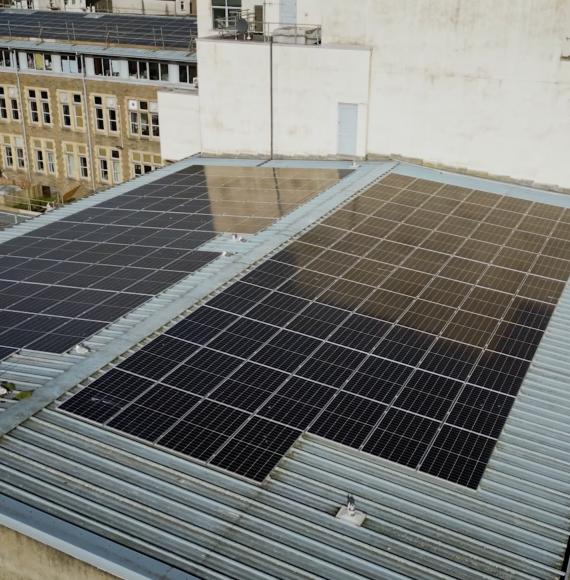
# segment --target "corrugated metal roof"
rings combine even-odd
[[[566,358],[570,335],[570,288],[566,288],[548,327],[478,489],[467,489],[310,435],[302,435],[261,486],[66,415],[51,407],[43,410],[4,436],[0,444],[0,490],[6,495],[70,523],[91,532],[171,566],[168,573],[205,578],[366,578],[559,579],[570,528],[570,396],[570,364]],[[347,492],[355,495],[357,508],[367,514],[363,527],[352,526],[334,517],[339,507],[345,503]],[[15,526],[11,511],[0,501],[0,523]],[[42,540],[57,545],[58,526],[51,524],[50,535]],[[396,172],[414,171],[429,179],[429,170],[399,167]],[[118,570],[116,561],[96,562],[112,573]],[[539,199],[556,204],[558,196],[544,193]],[[131,577],[146,577],[138,572]]]
[[[20,390],[36,390],[34,397],[11,406],[9,413],[5,412],[0,415],[0,434],[6,432],[53,400],[115,359],[178,317],[268,254],[276,249],[361,189],[394,167],[395,163],[380,163],[362,167],[343,180],[279,220],[264,231],[246,238],[244,243],[231,243],[223,235],[219,241],[213,240],[206,247],[220,251],[228,251],[228,255],[220,257],[143,304],[115,322],[109,325],[83,343],[91,352],[86,355],[41,353],[23,349],[0,362],[0,379],[14,382]],[[133,181],[125,183],[0,233],[0,243],[21,235],[90,207],[194,164],[249,166],[262,165],[262,161],[210,159],[192,158],[166,167]]]

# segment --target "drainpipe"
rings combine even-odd
[[[88,151],[90,163],[91,184],[93,192],[96,192],[95,179],[95,171],[93,150],[92,146],[91,123],[91,114],[86,82],[86,62],[84,56],[77,53],[75,54],[82,59],[81,60],[83,67],[82,77],[83,93],[83,97],[85,105],[85,120],[87,131]]]
[[[274,106],[273,83],[273,38],[271,34],[269,38],[270,45],[269,49],[270,71],[270,138],[270,159],[273,160],[274,156]]]
[[[27,157],[26,162],[28,178],[31,188],[32,182],[31,166],[32,160],[30,153],[31,144],[27,136],[25,103],[27,102],[22,93],[19,70],[19,60],[17,51],[15,49],[12,54],[14,59],[18,92],[21,109],[20,113],[21,115],[22,131],[25,144],[24,145]]]

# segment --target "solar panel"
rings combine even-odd
[[[0,22],[0,35],[8,37],[30,37],[48,39],[60,39],[68,41],[106,42],[110,44],[127,44],[158,47],[163,48],[168,47],[189,49],[191,35],[195,36],[197,32],[197,22],[195,17],[162,17],[110,14],[85,14],[70,12],[51,12],[9,11],[1,10],[2,22]]]
[[[0,346],[15,349],[23,348],[52,352],[64,352],[216,258],[219,254],[198,249],[220,232],[255,233],[347,174],[333,170],[299,170],[256,168],[191,166],[33,231],[0,244]],[[250,187],[243,186],[247,177]]]
[[[467,487],[476,488],[570,272],[570,211],[540,204],[393,174],[371,187],[120,364],[113,372],[152,380],[144,393],[124,388],[124,399],[110,410],[98,402],[108,392],[105,375],[61,405],[62,409],[124,431],[123,422],[136,415],[132,408],[160,388],[168,387],[157,408],[149,407],[146,421],[155,426],[154,411],[162,413],[174,391],[190,396],[188,404],[180,404],[142,439],[258,481],[263,480],[303,430]]]

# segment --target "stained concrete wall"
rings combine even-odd
[[[164,161],[176,161],[201,152],[199,94],[190,94],[186,91],[158,91],[157,95],[161,137],[160,141],[161,155]]]
[[[339,103],[349,103],[358,105],[358,120],[356,157],[362,157],[366,154],[370,50],[360,48],[323,46],[274,45],[274,154],[278,157],[336,157],[338,137],[337,128]]]
[[[359,0],[358,6],[346,0],[297,0],[297,20],[299,24],[321,24],[324,46],[359,46],[372,49],[368,79],[357,82],[370,85],[366,152],[370,157],[395,156],[458,169],[566,188],[570,187],[570,62],[570,0]],[[266,133],[259,134],[259,119],[267,113],[268,77],[267,55],[262,57],[263,48],[257,47],[250,52],[236,50],[229,84],[218,84],[218,102],[236,100],[231,116],[250,106],[257,118],[253,125],[244,122],[242,136],[246,146],[241,152],[237,142],[229,141],[225,153],[267,154]],[[283,121],[285,105],[281,109],[279,122],[292,126],[316,126],[315,106],[299,106],[299,95],[329,80],[318,75],[320,64],[315,51],[300,58],[281,58],[281,70],[273,71],[284,82],[294,83],[288,120]],[[287,155],[315,155],[315,144],[310,139],[289,143],[283,134],[278,140],[280,149]],[[213,151],[225,148],[219,142],[228,137],[224,125],[236,122],[220,115],[208,127],[214,134],[220,125],[219,136],[209,134],[207,143]],[[350,88],[356,82],[352,65],[338,61],[338,81]],[[201,0],[198,7],[203,35],[211,23],[210,0]],[[236,91],[235,79],[251,84],[252,90]],[[203,53],[200,65],[201,78],[211,65]],[[319,117],[323,133],[330,134],[330,120]]]
[[[200,112],[202,143],[203,152],[216,155],[268,156],[271,150],[270,111],[270,75],[269,44],[227,40],[219,41],[206,39],[198,41]]]
[[[529,0],[518,2],[510,0],[360,0],[357,11],[347,0],[298,0],[298,20],[322,24],[324,43],[351,43],[372,47],[370,115],[368,150],[369,155],[399,155],[432,163],[564,187],[570,187],[570,166],[567,153],[570,149],[570,62],[560,60],[570,29],[570,2],[566,0]]]
[[[0,580],[113,580],[114,577],[87,564],[5,527],[0,526]]]
[[[200,64],[200,115],[203,152],[210,155],[269,156],[272,149],[274,157],[306,157],[329,158],[337,155],[338,103],[352,103],[358,105],[358,117],[357,156],[364,156],[366,149],[368,110],[368,78],[370,52],[362,47],[304,46],[274,44],[272,52],[268,43],[205,39],[198,41],[198,56]]]

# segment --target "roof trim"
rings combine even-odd
[[[19,39],[8,40],[0,37],[0,46],[10,49],[36,51],[71,53],[79,53],[87,55],[98,55],[110,57],[122,57],[147,58],[161,60],[174,60],[188,62],[197,62],[196,52],[183,48],[170,47],[158,48],[132,48],[125,44],[108,46],[93,44],[69,43]],[[42,74],[47,71],[32,71],[37,74]],[[14,69],[7,68],[4,72],[9,72]],[[106,80],[113,80],[112,76]]]
[[[197,578],[143,554],[110,540],[6,496],[0,496],[0,524],[50,547],[117,577],[127,577],[133,580],[150,580],[158,578],[166,580],[197,580]]]

